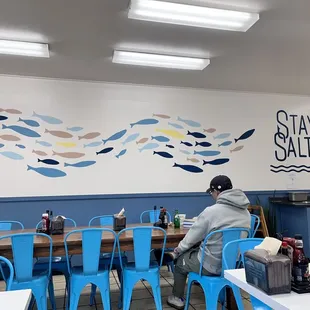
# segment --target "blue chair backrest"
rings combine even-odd
[[[114,216],[112,215],[104,215],[100,216],[96,216],[92,218],[89,222],[88,226],[93,226],[94,224],[95,226],[94,221],[99,220],[100,226],[104,227],[107,226],[113,226]]]
[[[69,224],[73,227],[77,227],[77,226],[76,222],[72,219],[70,218],[66,218],[65,221],[65,225],[67,225],[67,223],[71,223]],[[36,229],[40,228],[42,225],[42,220],[38,222],[36,226]]]
[[[143,212],[142,212],[140,216],[140,223],[153,223],[157,222],[159,218],[160,210],[147,210]],[[171,214],[167,211],[168,222],[171,222]],[[148,218],[148,220],[144,221],[147,216]]]
[[[207,235],[204,240],[202,248],[201,262],[200,266],[200,270],[199,274],[201,275],[203,266],[205,252],[205,248],[207,245],[208,239],[212,236],[216,235],[217,234],[221,234],[222,236],[222,249],[224,249],[225,245],[231,241],[243,238],[242,234],[244,233],[244,238],[247,238],[250,234],[250,230],[245,228],[227,228],[229,229],[217,230],[212,232]],[[222,269],[222,277],[223,275],[223,267]],[[222,259],[223,257],[223,251],[222,253]]]
[[[110,270],[112,266],[111,262],[113,261],[116,244],[117,240],[117,236],[115,232],[108,228],[89,228],[83,229],[74,230],[67,234],[64,239],[65,249],[66,253],[68,270],[71,275],[71,270],[69,254],[68,247],[68,238],[73,234],[82,234],[82,247],[83,269],[84,275],[96,275],[98,272],[100,255],[101,253],[101,245],[104,240],[103,233],[109,233],[113,235],[114,239],[113,247],[110,264]]]
[[[2,239],[10,239],[11,241],[13,256],[13,260],[15,272],[15,277],[18,282],[24,282],[32,280],[33,272],[34,237],[41,240],[36,241],[46,242],[42,240],[44,238],[48,239],[49,243],[49,258],[48,277],[51,273],[52,246],[52,241],[51,237],[45,234],[39,233],[21,233],[17,234],[8,235],[0,237],[0,244]]]
[[[135,261],[135,269],[140,272],[144,272],[150,270],[150,265],[151,247],[153,232],[158,237],[162,237],[163,242],[162,247],[162,253],[160,263],[161,267],[162,263],[164,251],[166,244],[166,239],[167,235],[165,230],[159,227],[147,226],[140,227],[126,228],[119,232],[118,237],[118,248],[121,258],[121,246],[120,242],[123,234],[125,234],[133,238],[133,249]],[[120,259],[121,268],[122,266],[122,260]]]
[[[6,258],[1,256],[0,257],[0,270],[2,278],[5,279],[6,285],[6,291],[9,291],[11,288],[12,283],[14,275],[14,271],[12,263]],[[9,273],[7,277],[4,274],[2,267],[6,266],[5,265],[9,268]]]
[[[24,225],[21,222],[17,221],[0,221],[0,231],[7,231],[12,230],[12,226],[18,225],[17,226],[19,227],[16,229],[24,229]]]
[[[251,230],[250,237],[253,238],[254,238],[255,235],[260,225],[260,220],[259,216],[252,214],[251,215]]]

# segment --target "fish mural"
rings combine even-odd
[[[39,164],[41,162],[48,165],[59,165],[59,162],[57,160],[49,159],[45,159],[41,160],[43,159],[38,159]]]
[[[194,151],[194,155],[209,156],[216,156],[220,154],[222,152],[218,151]]]
[[[15,160],[23,160],[24,158],[23,156],[14,152],[8,151],[2,151],[4,152],[0,152],[1,155],[10,159]]]
[[[146,138],[141,138],[140,140],[135,143],[137,144],[142,144],[146,143],[149,139],[145,137]]]
[[[153,117],[156,117],[164,119],[170,119],[171,117],[167,115],[163,114],[153,114]]]
[[[177,167],[189,172],[194,173],[199,173],[204,172],[202,171],[204,170],[199,167],[192,165],[185,165],[174,163],[173,167]]]
[[[197,142],[196,140],[195,145],[195,146],[208,147],[212,146],[212,144],[206,141],[202,142]]]
[[[201,139],[206,138],[206,135],[203,134],[198,132],[192,132],[188,131],[187,134],[188,135],[190,135],[196,138]]]
[[[0,143],[0,148],[4,147],[5,145]]]
[[[116,158],[119,158],[124,155],[127,151],[127,149],[123,149],[117,156],[116,154]]]
[[[242,144],[241,146],[237,146],[237,147],[231,150],[230,149],[230,153],[235,152],[237,152],[243,149],[244,147]]]
[[[63,138],[72,138],[73,136],[72,134],[64,131],[55,130],[51,130],[45,129],[45,133],[48,133],[56,137]]]
[[[220,144],[218,144],[218,147],[227,146],[231,145],[232,143],[232,141],[226,141]]]
[[[214,137],[214,139],[226,139],[227,138],[232,134],[228,133],[224,133],[220,134]]]
[[[171,153],[166,152],[158,151],[160,152],[153,151],[153,155],[157,154],[158,155],[165,158],[173,158],[173,155],[169,154]]]
[[[34,117],[38,118],[47,123],[53,125],[58,125],[63,123],[63,121],[54,117],[51,116],[41,115],[34,112],[33,113],[32,117]]]
[[[90,166],[95,164],[97,162],[95,161],[80,161],[82,162],[78,162],[73,164],[68,163],[64,163],[64,167],[71,167],[82,168]]]
[[[105,154],[110,152],[115,148],[111,147],[107,147],[109,148],[105,148],[98,152],[96,152],[97,155],[101,154]]]
[[[8,119],[8,117],[6,116],[0,115],[0,121],[3,121]]]
[[[185,128],[181,125],[176,123],[172,123],[168,122],[168,125],[173,127],[177,129],[182,129]]]
[[[187,158],[187,161],[190,161],[194,163],[198,163],[201,161],[199,159],[193,158]]]
[[[155,140],[159,142],[169,142],[170,140],[170,139],[164,136],[151,136],[151,140]]]
[[[192,154],[192,153],[186,150],[180,150],[180,152],[186,155],[188,155]]]
[[[38,150],[34,150],[31,152],[39,156],[47,156],[48,154],[46,152]]]
[[[93,148],[91,147],[96,147],[101,145],[104,143],[102,141],[98,141],[96,142],[92,142],[88,144],[84,144],[84,148],[90,147]]]
[[[31,127],[39,127],[40,125],[37,121],[29,119],[24,119],[20,118],[19,117],[18,122],[22,122]]]
[[[78,136],[78,140],[86,139],[90,140],[88,139],[92,139],[96,138],[101,135],[99,132],[92,132],[88,133],[82,136]]]
[[[207,161],[203,160],[203,165],[209,164],[210,165],[222,165],[228,162],[229,162],[230,159],[228,158],[222,158],[220,159],[216,159],[211,161]]]
[[[212,133],[213,133],[217,130],[214,128],[209,128],[207,129],[203,129],[203,132]]]
[[[8,135],[4,134],[6,135],[0,135],[0,139],[7,141],[18,141],[22,140],[20,138],[13,135]]]
[[[16,144],[15,146],[21,149],[25,149],[26,147],[24,145],[20,144]]]
[[[0,108],[0,112],[5,112],[9,114],[22,114],[22,112],[16,109],[6,109]]]
[[[255,129],[250,129],[252,130],[249,130],[242,134],[239,138],[233,140],[235,140],[235,144],[236,143],[241,140],[245,140],[252,136],[255,131]]]
[[[187,142],[181,141],[181,144],[183,144],[189,147],[192,147],[194,145],[189,142]]]
[[[73,142],[56,142],[56,145],[62,147],[69,148],[73,148],[77,146],[77,144]]]
[[[52,155],[55,156],[59,156],[65,158],[73,158],[71,159],[79,158],[85,156],[85,153],[75,152],[65,152],[61,153],[53,151],[52,150]]]
[[[58,169],[53,168],[39,167],[38,168],[27,165],[27,171],[31,171],[30,170],[34,171],[39,174],[46,177],[54,178],[63,177],[67,175],[65,172]]]
[[[141,152],[147,150],[149,150],[154,149],[159,147],[159,144],[155,143],[149,143],[145,145],[140,149],[138,150]]]
[[[14,131],[24,136],[35,138],[40,137],[42,136],[38,133],[28,128],[20,126],[14,125],[6,126],[8,125],[2,124],[2,129],[9,129]]]
[[[135,123],[132,123],[130,124],[131,128],[137,125],[153,125],[158,123],[160,122],[156,119],[149,118],[151,119],[144,119],[139,121]]]
[[[172,145],[165,144],[167,145],[165,146],[171,149],[176,148]]]
[[[51,143],[44,141],[42,141],[36,140],[35,143],[45,147],[50,147],[53,145]]]
[[[156,129],[156,131],[164,134],[173,138],[182,140],[183,139],[186,137],[181,133],[179,131],[168,129]]]
[[[103,139],[102,142],[103,140],[103,144],[104,144],[110,141],[114,141],[120,139],[126,134],[127,130],[125,129],[123,130],[118,132],[114,134],[107,139]]]
[[[135,133],[130,135],[125,139],[126,140],[122,142],[122,145],[126,145],[126,144],[134,141],[138,138],[140,134],[139,133]]]
[[[201,127],[201,124],[197,122],[190,120],[183,119],[179,117],[178,116],[177,120],[184,123],[189,126],[192,127],[197,127],[195,128]]]
[[[69,131],[75,132],[79,132],[79,131],[83,130],[83,127],[79,127],[78,126],[74,127],[67,127],[66,129]]]

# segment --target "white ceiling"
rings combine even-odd
[[[0,74],[7,74],[86,80],[160,85],[231,90],[299,94],[310,95],[310,0],[193,0],[192,3],[238,8],[261,13],[259,21],[246,33],[213,30],[131,20],[126,15],[129,0],[0,0],[0,38],[42,42],[50,43],[51,59],[39,59],[0,55]],[[133,49],[138,51],[161,52],[193,56],[210,56],[211,64],[203,71],[186,71],[118,65],[111,62],[113,48]]]

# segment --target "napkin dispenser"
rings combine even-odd
[[[52,218],[50,226],[50,231],[51,235],[59,235],[64,233],[65,219],[63,216],[57,216],[53,218]]]
[[[116,231],[120,231],[125,228],[126,228],[126,216],[117,214],[114,215],[113,224],[113,230]]]
[[[291,263],[290,258],[281,254],[275,255],[271,255],[267,250],[261,249],[248,250],[250,251],[245,252],[244,257],[244,264],[246,276],[246,281],[250,284],[264,291],[266,294],[271,295],[287,293],[291,293]]]

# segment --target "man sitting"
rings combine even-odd
[[[249,201],[245,194],[240,189],[233,189],[232,182],[227,176],[219,175],[210,181],[210,187],[207,191],[216,200],[215,204],[205,209],[198,217],[196,221],[183,239],[173,253],[177,258],[175,267],[173,293],[167,300],[168,305],[177,309],[184,309],[185,302],[183,297],[188,273],[191,272],[199,273],[201,259],[202,243],[206,236],[213,231],[230,228],[250,228],[250,214],[247,209]],[[203,264],[202,275],[216,276],[221,274],[222,264],[222,238],[221,234],[215,234],[209,239],[205,248],[205,254]],[[245,232],[244,237],[247,237]]]

